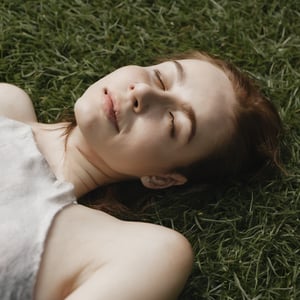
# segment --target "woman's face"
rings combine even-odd
[[[134,66],[127,66],[116,70],[90,86],[75,105],[75,116],[79,127],[88,144],[110,168],[121,174],[139,177],[146,175],[153,175],[168,172],[176,168],[188,165],[207,155],[230,134],[233,127],[231,120],[235,101],[233,89],[229,80],[222,70],[207,62],[195,59],[187,59],[175,61],[169,61],[156,65],[146,67]]]

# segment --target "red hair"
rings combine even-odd
[[[255,174],[264,169],[265,170],[269,167],[275,167],[282,170],[280,162],[280,137],[282,130],[282,123],[274,104],[269,101],[260,91],[252,79],[251,79],[230,63],[224,61],[201,52],[194,52],[178,56],[179,59],[198,59],[206,61],[220,68],[227,76],[231,82],[234,90],[237,104],[234,108],[234,116],[233,120],[234,128],[233,132],[223,144],[219,144],[212,153],[205,158],[188,167],[180,168],[177,171],[186,176],[190,181],[204,183],[212,183],[226,179]]]
[[[232,134],[223,142],[217,145],[213,151],[207,156],[189,166],[178,168],[176,171],[187,177],[190,183],[213,183],[222,182],[227,179],[247,177],[250,175],[258,174],[260,170],[272,169],[270,167],[275,167],[282,170],[280,162],[279,140],[282,129],[282,124],[278,113],[275,107],[260,91],[252,79],[251,79],[230,63],[224,61],[220,59],[201,52],[192,52],[174,56],[170,59],[197,59],[206,61],[220,68],[228,77],[232,84],[235,94],[237,104],[234,108],[234,115],[233,119],[234,129]],[[103,210],[115,215],[128,215],[129,211],[119,200],[126,204],[129,198],[129,207],[134,207],[140,199],[144,198],[147,189],[143,188],[139,182],[132,182],[128,183],[120,183],[105,187],[100,187],[101,197],[97,192],[97,190],[82,198],[83,203],[89,206]],[[75,123],[68,129],[69,133]]]

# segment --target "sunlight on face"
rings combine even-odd
[[[117,172],[133,176],[138,176],[168,171],[178,167],[188,165],[207,155],[231,133],[233,126],[232,122],[233,108],[235,101],[234,93],[231,83],[223,71],[208,62],[194,59],[187,59],[176,61],[169,61],[156,65],[146,67],[134,66],[127,66],[116,70],[90,86],[75,105],[75,115],[79,126],[88,143],[103,160]]]

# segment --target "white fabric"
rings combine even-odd
[[[47,233],[55,214],[65,206],[76,201],[73,195],[73,184],[65,182],[58,181],[49,168],[47,163],[37,148],[30,126],[0,116],[0,300],[33,300],[33,291]]]

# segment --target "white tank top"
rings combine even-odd
[[[32,132],[31,127],[23,123],[0,117],[0,300],[29,300],[33,299],[34,288],[46,237],[52,221],[57,212],[67,205],[76,202],[73,192],[73,184],[66,182],[58,181],[50,169],[46,161],[37,148]]]

